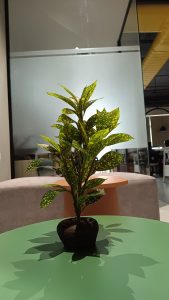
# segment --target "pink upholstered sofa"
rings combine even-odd
[[[63,194],[57,199],[53,205],[45,209],[41,209],[39,205],[42,196],[47,189],[44,185],[55,182],[61,177],[24,177],[1,182],[0,183],[0,232],[2,232],[25,225],[56,218],[64,216],[64,207]],[[113,172],[113,176],[119,176],[128,179],[128,184],[117,188],[119,214],[122,215],[140,217],[154,219],[159,219],[159,211],[157,189],[155,178],[146,175],[131,173],[123,173]],[[106,173],[107,176],[112,174],[112,173]]]

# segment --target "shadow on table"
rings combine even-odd
[[[133,231],[123,228],[118,228],[122,225],[120,224],[112,224],[107,226],[99,225],[99,232],[95,248],[89,250],[81,251],[74,252],[72,255],[72,261],[74,261],[82,259],[87,256],[101,257],[100,256],[101,254],[106,255],[110,254],[109,253],[109,249],[112,249],[110,248],[116,244],[113,242],[122,242],[122,240],[123,239],[112,236],[112,233],[130,233]],[[34,254],[39,253],[40,255],[40,260],[49,259],[57,256],[64,252],[69,252],[64,249],[64,248],[57,235],[56,231],[53,231],[48,233],[41,237],[40,237],[30,240],[33,244],[39,244],[28,249],[25,253],[28,254]]]
[[[112,233],[115,232],[120,234],[131,233],[131,231],[119,227],[122,224],[113,224],[106,227],[101,226],[100,229],[96,248],[91,251],[83,253],[73,253],[73,257],[70,253],[65,252],[61,244],[57,239],[56,232],[50,232],[41,237],[31,240],[32,243],[39,244],[26,250],[26,254],[40,254],[40,259],[29,259],[12,263],[16,269],[15,274],[17,278],[7,283],[3,286],[18,293],[14,300],[27,300],[31,299],[42,300],[70,299],[79,300],[94,299],[101,300],[105,298],[108,300],[112,299],[121,300],[135,300],[133,290],[128,286],[129,278],[131,274],[145,279],[144,268],[154,265],[155,261],[141,254],[132,253],[113,256],[113,252],[109,253],[110,246],[114,247],[116,242],[124,242],[121,238],[112,237]],[[87,258],[84,256],[90,256]]]
[[[129,233],[133,231],[123,228],[118,228],[122,225],[120,224],[112,224],[107,226],[99,225],[99,232],[95,248],[89,250],[81,251],[74,252],[72,255],[72,261],[78,260],[83,258],[86,256],[94,256],[99,257],[101,253],[102,254],[108,255],[109,253],[109,248],[114,245],[114,241],[122,242],[122,238],[113,237],[112,234],[113,232],[120,233]],[[40,260],[49,259],[53,257],[55,257],[64,252],[68,252],[64,249],[63,245],[58,238],[56,231],[51,231],[53,232],[46,233],[44,236],[40,237],[30,240],[33,244],[39,244],[28,249],[25,253],[28,254],[34,254],[39,253],[40,255]]]

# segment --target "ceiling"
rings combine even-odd
[[[144,90],[146,106],[148,107],[161,106],[168,107],[169,105],[169,61],[167,61],[162,67],[158,73],[157,73],[149,84]],[[157,33],[140,33],[140,45],[142,62],[143,62],[154,40],[157,35]]]
[[[143,74],[145,93],[145,102],[147,107],[154,106],[169,106],[169,1],[138,1],[138,16],[140,36],[140,42],[142,61],[143,70]]]
[[[129,0],[78,0],[9,0],[9,19],[10,41],[10,47],[11,51],[31,51],[61,49],[72,49],[76,47],[85,48],[116,46],[128,4]]]

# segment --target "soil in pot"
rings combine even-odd
[[[57,227],[57,232],[60,238],[63,243],[66,250],[76,251],[80,250],[91,249],[95,247],[96,240],[99,228],[98,222],[93,218],[89,217],[81,217],[80,220],[79,224],[77,226],[77,219],[75,218],[71,218],[65,219],[60,222]]]

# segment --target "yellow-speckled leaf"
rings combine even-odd
[[[68,108],[63,108],[62,110],[62,114],[75,114],[77,113],[73,110]]]
[[[42,198],[40,205],[41,208],[44,208],[50,205],[61,192],[65,192],[64,191],[63,189],[58,189],[60,190],[50,190],[45,193]]]
[[[75,120],[74,120],[65,114],[62,114],[58,117],[57,122],[59,122],[66,123],[64,122],[69,123],[75,123]]]
[[[61,100],[65,102],[71,106],[76,110],[76,105],[74,101],[69,98],[66,97],[59,94],[54,93],[50,92],[46,93],[50,96],[52,96]]]
[[[32,171],[36,169],[41,165],[42,161],[43,160],[37,159],[33,160],[32,160],[28,166],[26,170],[26,172]]]
[[[85,190],[88,189],[94,188],[97,187],[97,186],[102,184],[106,179],[104,178],[94,178],[89,180],[88,180],[85,186]]]
[[[94,99],[96,100],[91,100],[85,103],[83,109],[84,107],[84,112],[93,104],[100,99]]]
[[[90,85],[85,87],[83,90],[80,100],[80,101],[82,104],[83,106],[87,101],[88,103],[88,101],[92,95],[96,87],[97,83],[97,81],[94,82]]]
[[[57,152],[60,152],[60,148],[58,144],[52,139],[49,137],[44,135],[40,135],[44,140],[50,144],[55,148]]]
[[[72,147],[73,147],[79,151],[83,153],[85,153],[85,149],[83,149],[79,143],[75,140],[73,140],[72,143]]]
[[[79,203],[82,208],[82,209],[89,205],[94,203],[98,201],[101,197],[105,195],[105,193],[103,189],[96,189],[98,190],[93,190],[93,191],[87,194],[80,196],[78,200],[79,200]]]
[[[133,137],[131,135],[123,133],[117,133],[119,134],[114,134],[110,135],[106,140],[105,138],[105,146],[109,146],[119,143],[128,141],[133,139]]]
[[[45,144],[38,144],[38,146],[42,149],[46,151],[48,151],[55,154],[56,155],[60,153],[53,147],[53,146]]]
[[[90,129],[92,128],[96,125],[97,117],[98,117],[97,114],[92,115],[87,121],[86,124],[86,130],[88,131],[92,130]]]
[[[111,132],[118,124],[120,113],[119,108],[117,108],[109,112],[106,111],[106,109],[103,109],[100,113],[98,110],[97,115],[96,126],[97,130],[99,130],[109,128],[109,132]]]
[[[85,128],[84,124],[79,120],[78,123],[78,125],[80,132],[81,135],[85,144],[88,144],[88,136],[86,131]]]
[[[93,134],[90,138],[89,143],[89,147],[92,145],[97,143],[97,144],[101,141],[108,135],[109,131],[108,129],[104,129],[99,131],[98,131]]]
[[[52,128],[56,128],[60,130],[63,126],[64,125],[58,124],[52,124],[51,126]]]
[[[111,152],[108,152],[101,157],[101,159],[96,162],[96,170],[99,171],[111,170],[112,169],[119,165],[122,161],[124,156],[119,153],[113,151],[109,151]]]
[[[77,98],[72,91],[71,91],[64,85],[59,85],[74,99],[77,103],[78,99]]]
[[[60,163],[60,168],[61,166],[62,173],[66,180],[74,190],[76,189],[79,177],[79,173],[78,175],[75,170],[75,165],[71,159],[71,157],[65,153],[62,157],[62,159]]]

